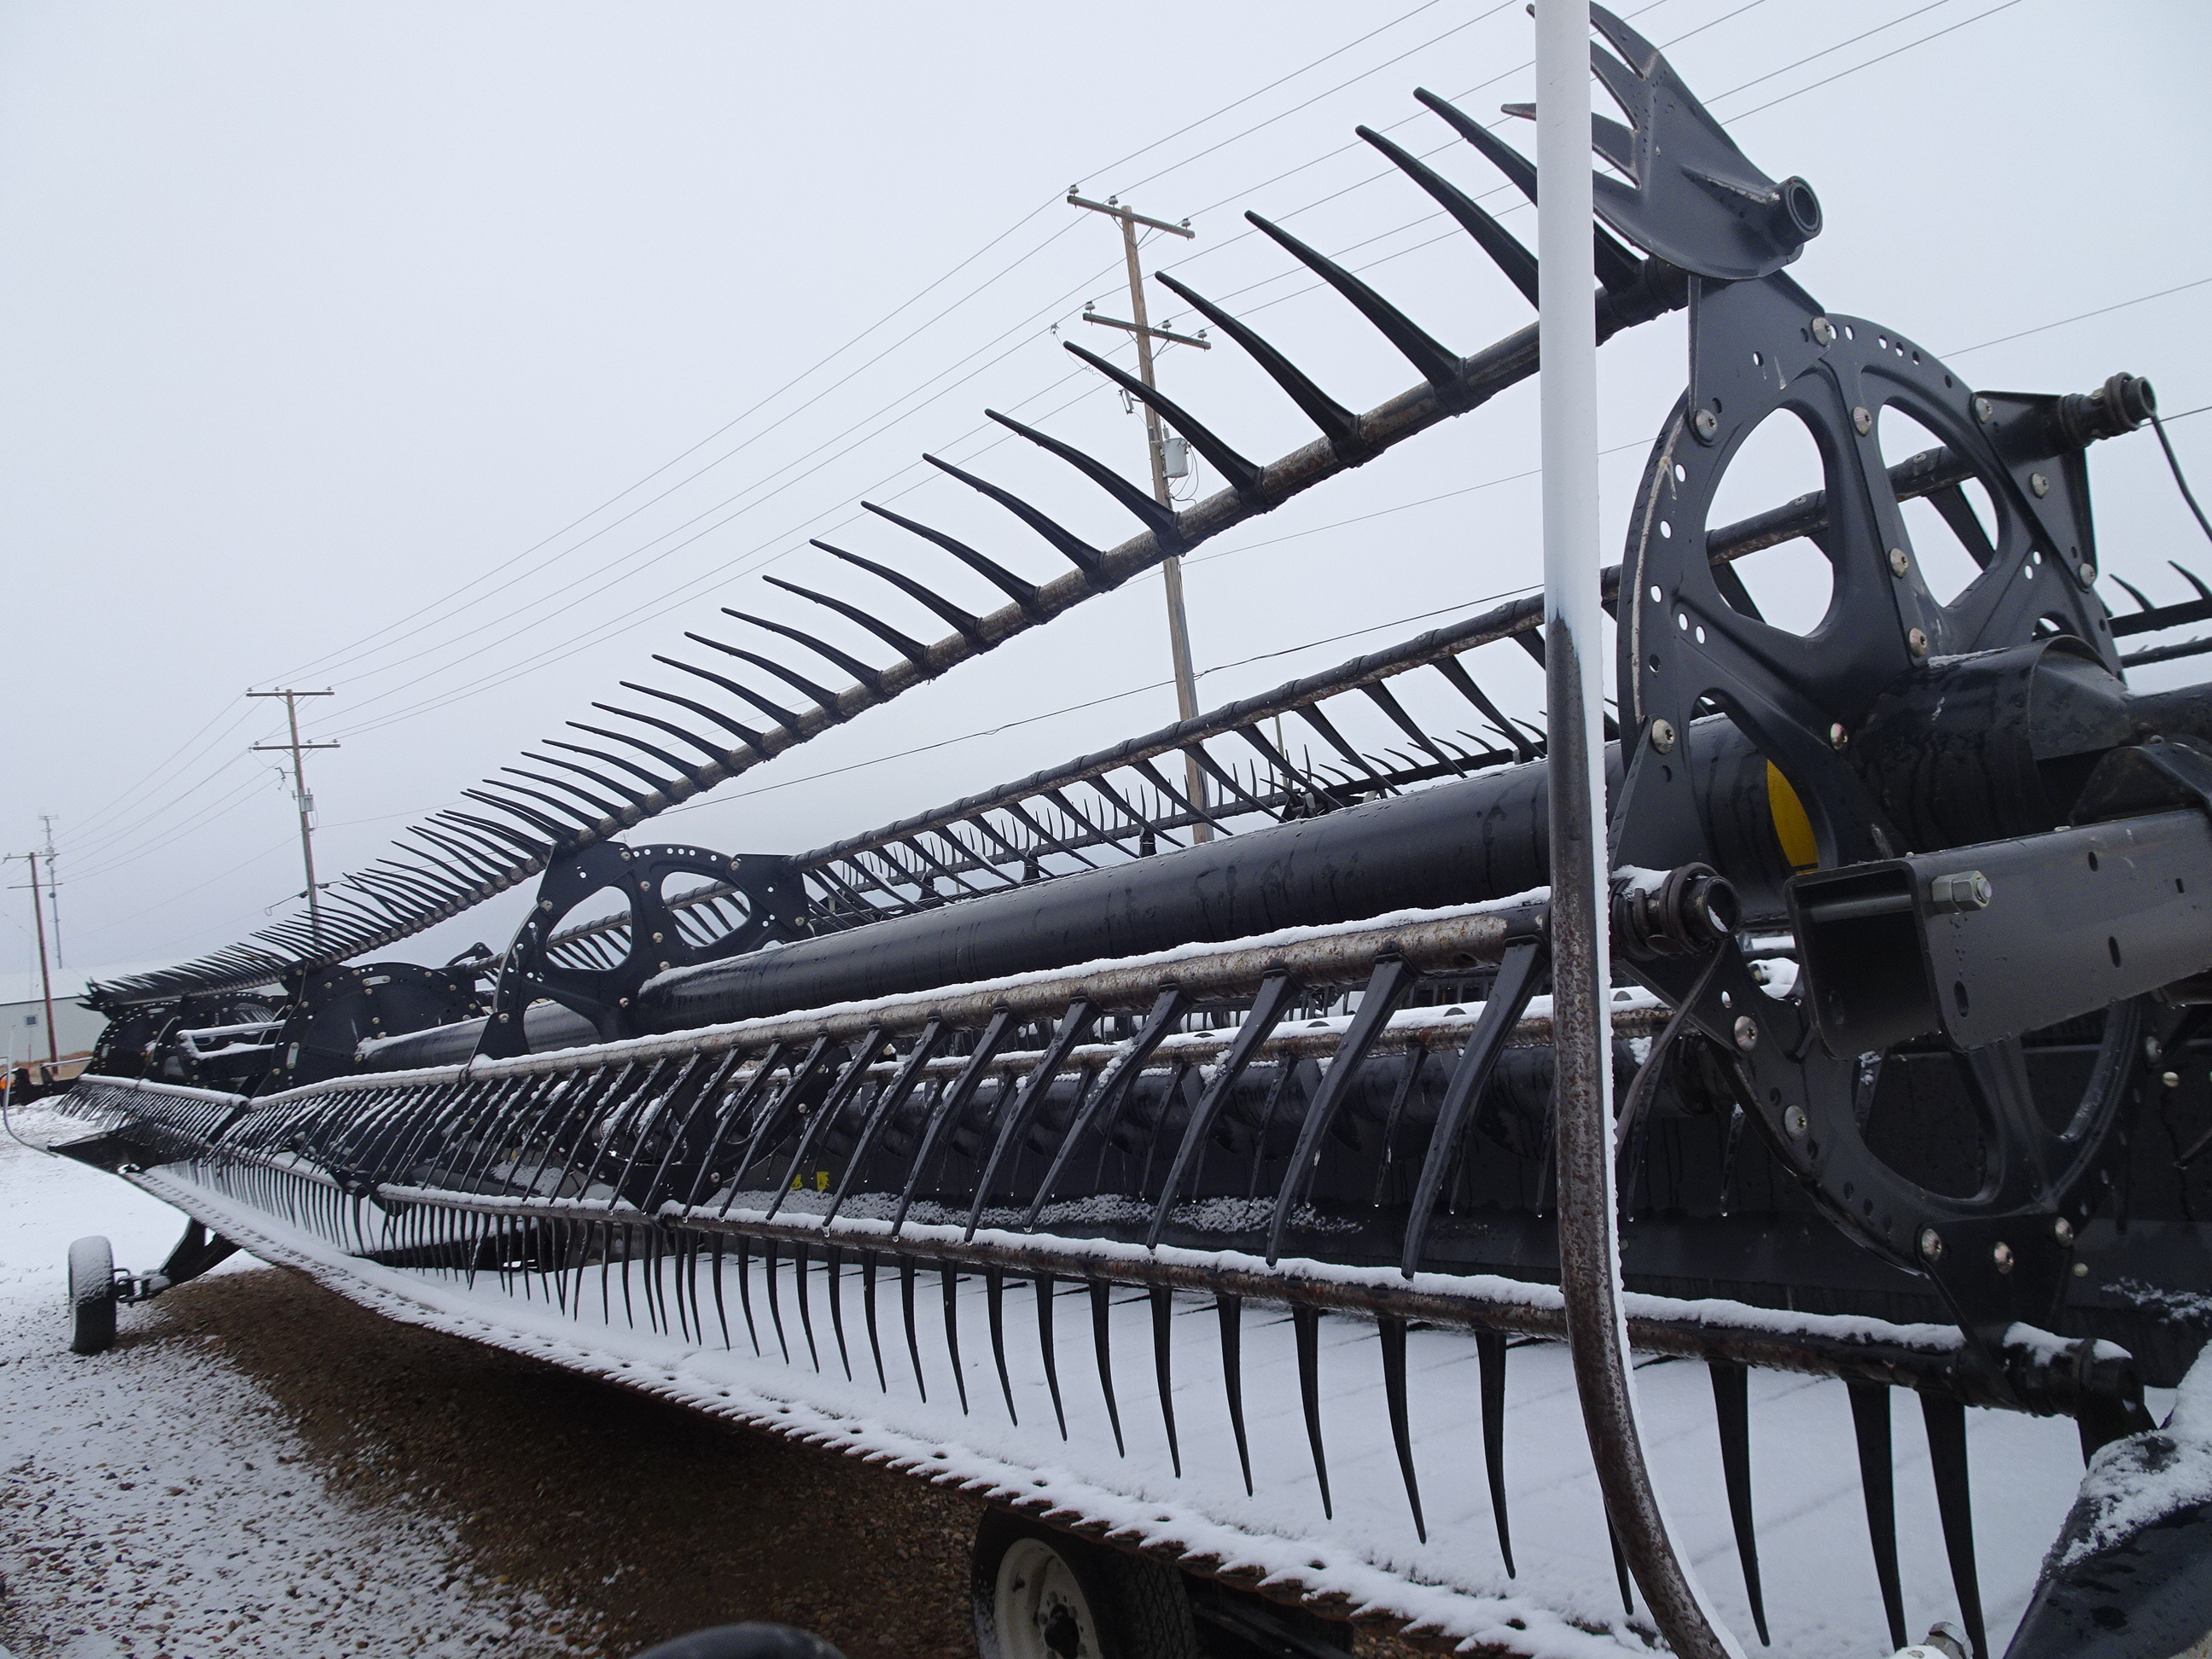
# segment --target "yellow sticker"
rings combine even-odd
[[[816,1174],[816,1184],[817,1191],[827,1191],[830,1184],[830,1176],[827,1170],[817,1170]]]
[[[1804,871],[1816,867],[1819,860],[1815,836],[1802,802],[1785,776],[1770,762],[1766,766],[1767,793],[1771,820],[1782,852],[1794,871]]]

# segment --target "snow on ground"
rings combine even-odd
[[[541,1600],[474,1580],[445,1521],[399,1497],[369,1509],[330,1486],[265,1390],[201,1348],[215,1340],[167,1328],[161,1304],[122,1311],[118,1346],[91,1358],[67,1352],[63,1260],[70,1239],[93,1231],[112,1237],[118,1265],[156,1267],[182,1231],[178,1213],[107,1175],[0,1137],[0,1638],[22,1659],[209,1659],[236,1655],[324,1659],[361,1652],[455,1656],[501,1650],[524,1631],[533,1655],[577,1650],[545,1631],[552,1615]],[[68,1121],[17,1111],[15,1123],[33,1139],[61,1134]],[[238,1256],[219,1271],[260,1265]]]

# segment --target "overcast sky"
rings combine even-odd
[[[759,570],[864,597],[807,538],[896,561],[982,610],[989,595],[854,506],[891,500],[1042,580],[1054,558],[1011,520],[919,464],[922,449],[967,459],[1107,545],[1133,528],[1102,496],[981,421],[985,405],[1012,411],[1142,476],[1141,425],[1060,349],[1086,301],[1125,309],[1114,227],[1060,202],[1071,185],[1194,226],[1194,243],[1154,238],[1145,257],[1250,319],[1348,405],[1368,408],[1413,380],[1404,362],[1241,219],[1254,208],[1345,259],[1454,349],[1468,352],[1529,320],[1515,292],[1351,131],[1384,126],[1475,191],[1498,180],[1408,95],[1425,84],[1486,117],[1528,89],[1529,24],[1519,2],[1194,3],[1125,14],[1079,7],[200,3],[0,5],[0,470],[7,578],[0,851],[36,847],[52,813],[66,957],[75,969],[161,963],[228,943],[293,907],[302,884],[289,786],[251,745],[277,735],[282,710],[241,694],[283,684],[336,691],[308,705],[314,787],[323,874],[347,869],[696,630],[737,637],[723,604],[800,620]],[[1988,387],[2085,391],[2121,368],[2151,375],[2169,412],[2212,403],[2211,284],[2122,306],[2212,276],[2201,163],[2212,11],[2180,2],[2089,8],[2052,0],[1662,0],[1633,15],[1765,171],[1812,180],[1828,227],[1794,272],[1832,311],[1881,320]],[[1188,569],[1192,635],[1209,706],[1376,647],[1534,580],[1537,568],[1532,385],[1218,540]],[[731,850],[797,852],[1161,724],[1173,716],[1157,577],[1141,580],[731,785],[649,833]],[[2145,434],[2094,454],[2104,569],[2173,598],[2168,557],[2212,567]],[[1602,356],[1609,558],[1643,454],[1684,379],[1679,318],[1610,344]],[[1306,441],[1302,419],[1231,349],[1167,353],[1161,382],[1255,459]],[[511,932],[522,896],[511,894],[404,950],[428,961]],[[1747,511],[1807,487],[1781,459],[1743,469]],[[31,962],[27,895],[8,891],[0,969]],[[1518,711],[1534,712],[1534,672],[1508,647],[1488,672]],[[2172,428],[2201,488],[2212,488],[2212,416]]]

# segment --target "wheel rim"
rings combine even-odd
[[[1097,1621],[1081,1585],[1066,1558],[1042,1540],[1024,1537],[1010,1547],[1001,1559],[994,1585],[994,1620],[1004,1659],[1103,1659]]]

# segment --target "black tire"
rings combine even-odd
[[[98,1354],[112,1346],[116,1337],[117,1304],[112,1247],[106,1237],[92,1236],[74,1241],[68,1251],[69,1302],[72,1322],[71,1352],[82,1355]]]
[[[971,1559],[971,1601],[981,1659],[1198,1659],[1196,1626],[1182,1577],[1176,1569],[1149,1559],[1095,1545],[994,1509],[983,1516]]]

